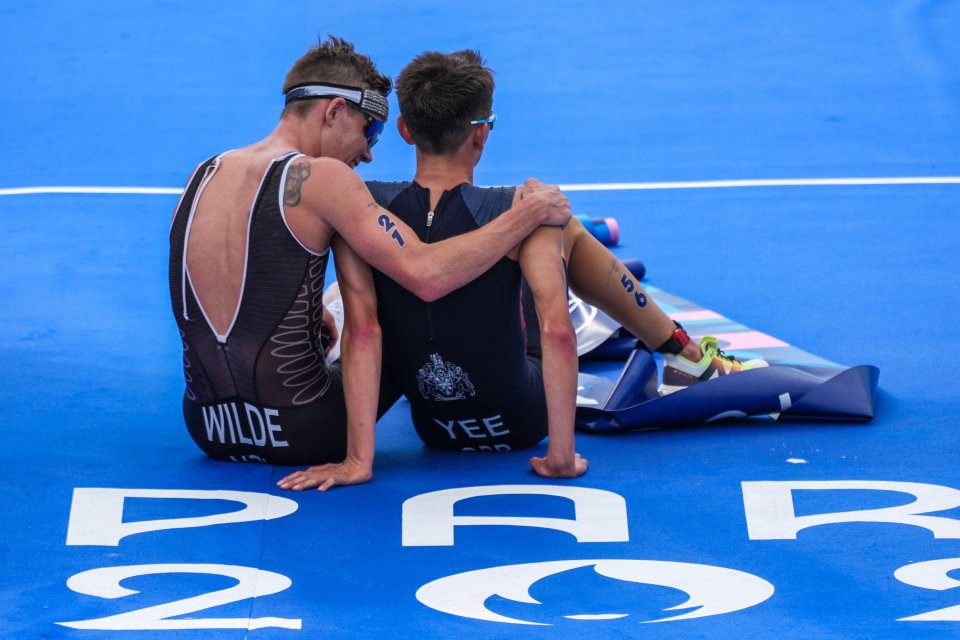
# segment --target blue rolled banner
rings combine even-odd
[[[594,432],[620,432],[707,423],[730,418],[763,417],[775,420],[858,422],[872,420],[875,411],[879,370],[871,365],[844,367],[809,353],[667,292],[648,286],[647,291],[668,315],[682,323],[691,337],[716,336],[723,351],[742,359],[763,358],[771,364],[766,368],[750,370],[700,383],[666,396],[657,393],[663,359],[644,350],[633,350],[635,339],[621,329],[612,329],[609,318],[591,312],[589,305],[578,304],[579,319],[599,319],[602,329],[577,326],[578,335],[590,336],[596,344],[600,335],[607,334],[607,339],[582,352],[581,358],[597,357],[597,353],[619,358],[628,353],[626,363],[616,380],[583,373],[579,375],[576,422],[579,429]]]

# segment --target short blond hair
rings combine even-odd
[[[385,96],[389,94],[392,88],[392,81],[389,77],[379,72],[370,57],[356,51],[353,44],[343,39],[331,35],[298,59],[287,73],[283,85],[284,95],[293,87],[306,84],[334,84],[359,87],[376,91]],[[284,108],[283,116],[292,113],[302,116],[313,106],[313,101],[297,101]]]

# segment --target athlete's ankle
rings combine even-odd
[[[698,343],[692,340],[686,344],[682,350],[678,355],[691,362],[698,362],[702,359],[703,355]]]

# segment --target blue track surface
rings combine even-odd
[[[527,470],[527,454],[455,455],[423,450],[401,405],[381,425],[375,482],[322,495],[279,493],[273,486],[287,469],[213,462],[202,457],[182,427],[180,352],[166,290],[166,234],[176,195],[0,195],[1,451],[0,638],[581,638],[956,638],[960,612],[945,612],[937,622],[899,620],[960,604],[960,551],[959,395],[952,351],[960,268],[960,184],[655,190],[570,191],[577,212],[619,219],[623,238],[617,254],[644,259],[651,283],[834,362],[879,366],[881,391],[876,420],[866,425],[743,422],[614,436],[580,435],[577,446],[593,464],[576,482],[544,482]],[[794,178],[959,176],[960,165],[960,3],[878,2],[715,2],[485,3],[462,9],[423,3],[210,2],[73,3],[8,1],[0,9],[0,189],[43,186],[180,187],[196,161],[268,134],[280,111],[279,85],[288,66],[322,33],[345,35],[391,74],[422,49],[478,48],[497,71],[497,128],[477,176],[480,184],[516,183],[531,175],[563,184]],[[404,544],[404,531],[445,529],[403,502],[430,492],[493,485],[594,488],[593,503],[623,497],[627,540],[586,542],[549,528],[457,525],[452,546]],[[683,613],[682,565],[613,564],[639,581],[604,578],[585,565],[535,582],[530,592],[540,606],[505,598],[503,580],[439,587],[453,609],[484,602],[500,616],[554,625],[549,628],[473,619],[427,607],[415,595],[425,584],[469,571],[529,563],[606,559],[711,565],[743,572],[684,583],[716,616],[645,624]],[[933,528],[872,522],[814,525],[791,539],[760,539],[760,514],[744,503],[758,482],[855,482],[924,484],[796,490],[791,503],[797,517],[908,504],[907,487],[927,500],[939,495]],[[162,499],[129,494],[122,509],[94,516],[83,539],[84,491],[92,488],[253,492],[296,501],[297,511],[274,519],[137,533],[109,545],[102,534],[126,523],[217,514],[241,508],[222,494]],[[238,578],[183,573],[186,564],[246,567],[277,575],[277,594],[264,594],[271,575],[257,573],[258,596],[171,613],[172,620],[220,618],[203,630],[87,630],[57,625],[127,612],[231,587]],[[455,516],[573,518],[573,502],[560,496],[473,497],[456,505]],[[142,592],[113,599],[84,593],[77,575],[116,568],[160,564],[167,574],[130,576],[122,586]],[[385,135],[364,177],[402,180],[413,173],[413,152],[395,135]],[[247,619],[270,616],[290,621],[247,631]],[[613,515],[599,530],[613,538],[624,522]],[[774,587],[745,606],[758,579]],[[720,614],[720,594],[742,609]],[[574,620],[565,616],[606,614],[630,617]]]

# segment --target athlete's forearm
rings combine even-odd
[[[554,467],[573,470],[575,457],[574,436],[574,425],[576,404],[577,372],[576,337],[567,315],[566,322],[542,322],[541,333],[541,344],[543,355],[543,367],[544,383],[547,406],[549,435],[547,457]]]
[[[343,331],[341,353],[344,391],[347,413],[347,460],[372,469],[375,452],[375,434],[381,365],[381,333],[378,325],[359,328],[346,324]]]
[[[341,336],[341,359],[345,400],[347,412],[347,453],[346,460],[368,470],[371,475],[375,448],[375,428],[378,408],[382,350],[382,333],[378,318],[373,278],[370,269],[341,238],[337,237],[333,242],[338,279],[344,311],[344,324]]]
[[[539,463],[534,468],[539,473],[546,473],[550,477],[576,477],[577,473],[573,434],[575,411],[578,363],[576,349],[576,338],[568,308],[564,270],[561,258],[564,237],[559,229],[545,227],[538,230],[523,242],[519,250],[518,259],[525,278],[533,295],[540,331],[540,344],[543,358],[542,367],[547,408],[549,437],[546,467]]]

